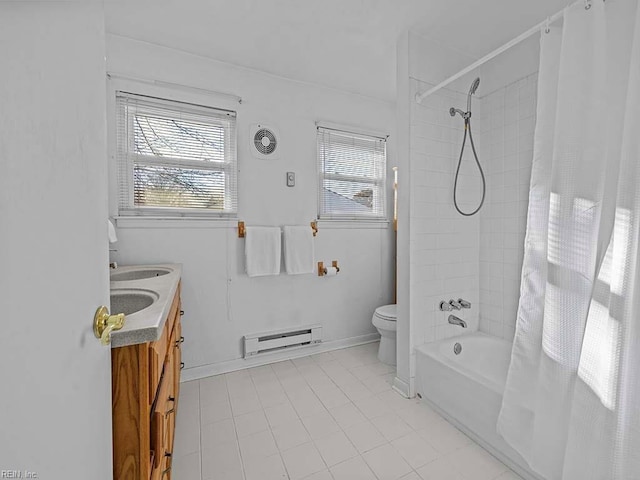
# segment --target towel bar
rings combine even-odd
[[[245,228],[245,222],[243,221],[238,221],[238,238],[245,238],[246,231]],[[317,234],[318,230],[317,223],[316,221],[311,221],[310,224],[313,234],[314,238]]]

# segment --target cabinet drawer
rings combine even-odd
[[[151,473],[150,480],[168,480],[171,478],[172,456],[164,454],[161,458],[160,464],[152,469]]]
[[[171,341],[171,337],[176,319],[180,317],[180,299],[179,295],[180,291],[179,286],[175,296],[160,339],[149,344],[149,370],[150,404],[152,404],[156,396],[158,384],[163,373],[163,367],[166,361],[166,357],[173,345]]]
[[[152,480],[157,480],[161,478],[163,473],[170,467],[170,461],[172,457],[173,441],[173,435],[175,419],[175,402],[176,398],[173,393],[173,378],[172,367],[168,362],[165,366],[158,393],[151,417],[151,429],[150,448],[154,453]]]
[[[152,454],[152,470],[157,470],[160,468],[164,451],[164,439],[166,435],[166,424],[164,420],[164,416],[158,412],[153,412],[151,420],[151,443],[150,447]],[[157,478],[157,471],[155,476],[152,472],[151,478],[154,480]]]
[[[160,480],[170,480],[171,478],[171,472],[172,464],[173,460],[171,456],[165,456],[160,474]]]
[[[160,379],[163,373],[163,368],[168,348],[169,336],[168,330],[165,325],[162,336],[159,340],[150,343],[149,352],[149,371],[150,403],[152,403],[156,397]]]
[[[164,454],[165,442],[167,434],[166,413],[169,401],[169,390],[172,379],[163,375],[156,401],[153,406],[153,410],[151,414],[151,448],[155,453],[154,467],[158,467]]]

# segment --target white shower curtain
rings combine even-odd
[[[562,26],[552,26],[548,34],[542,31],[536,132],[518,321],[498,429],[500,435],[524,457],[532,469],[548,480],[640,480],[640,12],[637,0],[593,0],[588,10],[583,2],[566,9]]]

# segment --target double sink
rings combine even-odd
[[[150,290],[138,289],[112,288],[110,293],[111,311],[128,315],[135,313],[148,307],[158,300],[158,293]],[[172,270],[168,268],[161,268],[141,266],[137,267],[124,267],[119,269],[115,269],[111,272],[110,279],[111,282],[127,282],[143,280],[159,277],[169,274]]]
[[[160,336],[181,276],[181,264],[167,264],[165,265],[128,266],[121,266],[110,271],[110,298],[111,306],[110,311],[115,314],[123,312],[126,316],[124,328],[112,333],[112,347],[118,347],[157,340]]]

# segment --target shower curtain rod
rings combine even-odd
[[[478,67],[528,38],[553,22],[563,17],[564,13],[563,9],[545,20],[534,26],[520,35],[481,58],[467,67],[438,84],[432,88],[422,93],[416,93],[415,99],[418,104],[425,98],[461,77],[472,71]],[[578,0],[569,5],[570,6],[580,3],[585,3],[585,8],[590,8],[590,0]]]

